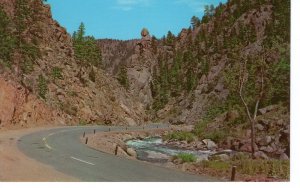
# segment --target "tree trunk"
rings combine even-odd
[[[251,125],[251,144],[252,156],[253,160],[255,158],[254,153],[255,155],[255,120],[252,120]]]

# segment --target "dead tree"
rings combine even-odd
[[[239,96],[245,108],[247,116],[251,126],[251,144],[252,158],[254,158],[255,150],[255,144],[256,140],[255,131],[255,126],[257,122],[257,117],[258,109],[264,93],[264,69],[263,65],[259,67],[259,75],[260,88],[255,102],[255,106],[253,114],[252,115],[249,108],[249,104],[246,101],[243,92],[245,84],[247,81],[247,76],[249,76],[248,70],[247,67],[248,60],[244,60],[240,65],[239,78]],[[264,63],[264,58],[263,61]]]

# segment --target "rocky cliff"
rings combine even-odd
[[[98,40],[98,45],[101,50],[103,59],[104,68],[107,73],[116,78],[117,78],[120,73],[121,69],[125,67],[126,71],[126,75],[129,81],[129,87],[128,91],[138,98],[143,105],[144,109],[152,105],[153,101],[151,90],[152,74],[152,70],[157,61],[156,56],[153,52],[151,47],[152,39],[148,31],[147,33],[143,33],[144,29],[141,34],[141,39],[132,40],[128,41],[110,40]]]
[[[241,95],[251,114],[257,118],[254,129],[256,133],[255,149],[258,158],[274,157],[285,159],[289,157],[289,125],[290,58],[290,2],[283,0],[258,0],[254,1],[230,0],[225,4],[221,4],[212,10],[207,10],[202,19],[192,19],[192,28],[184,29],[176,36],[169,32],[166,37],[159,39],[151,38],[148,31],[143,29],[141,33],[141,39],[132,41],[105,41],[99,40],[99,47],[104,52],[102,61],[107,62],[105,69],[112,75],[117,76],[124,65],[127,71],[126,75],[130,81],[129,91],[134,95],[139,98],[152,121],[161,121],[173,124],[187,124],[196,125],[191,134],[200,139],[209,138],[216,142],[221,147],[238,151],[251,152],[251,132],[245,106],[241,99]],[[179,140],[185,140],[186,132],[178,133]],[[113,48],[115,53],[110,54],[104,50]],[[256,105],[258,114],[255,114]]]
[[[109,74],[117,76],[122,66],[126,66],[128,77],[130,81],[130,92],[137,96],[144,105],[153,120],[169,122],[175,124],[196,124],[211,111],[217,110],[224,112],[236,104],[222,104],[231,99],[234,92],[229,85],[228,77],[235,74],[231,67],[239,63],[233,59],[244,57],[255,58],[265,56],[272,69],[280,64],[280,58],[288,59],[289,47],[289,42],[285,35],[289,33],[287,24],[289,16],[288,3],[280,0],[272,1],[254,1],[232,0],[215,8],[212,12],[205,16],[192,28],[182,30],[177,37],[171,33],[159,40],[150,37],[149,32],[142,31],[141,39],[129,41],[99,40],[99,46],[103,53],[103,60],[106,65],[105,69]],[[274,94],[288,96],[288,70],[281,81],[282,87],[286,92]],[[265,103],[260,105],[260,108],[280,102],[267,98]],[[279,33],[279,22],[285,32]],[[235,103],[240,103],[239,98],[234,96]],[[276,49],[281,48],[286,50],[280,52]],[[114,49],[113,53],[106,49]],[[274,36],[280,37],[278,41]],[[288,101],[288,97],[283,100]]]
[[[12,1],[0,0],[0,7],[3,16],[9,23],[2,26],[9,37],[11,38],[15,37],[16,43],[11,42],[14,47],[11,54],[8,58],[0,57],[0,102],[1,106],[0,111],[0,121],[1,127],[10,128],[13,124],[16,128],[20,126],[25,127],[47,124],[59,124],[68,125],[75,124],[96,123],[136,125],[144,122],[145,115],[143,105],[135,100],[137,99],[120,86],[116,80],[110,77],[103,71],[95,67],[83,67],[75,60],[72,39],[65,29],[59,25],[59,23],[52,19],[51,11],[49,5],[45,5],[39,0],[32,0],[28,1],[20,0],[12,0]],[[95,78],[95,83],[89,79],[89,73],[94,70]],[[9,46],[3,42],[1,47],[8,48]],[[22,17],[16,16],[22,12]]]

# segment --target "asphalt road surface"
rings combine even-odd
[[[86,134],[93,133],[95,129],[97,132],[102,131],[120,131],[125,130],[125,128],[117,127],[110,127],[99,126],[95,127],[79,127],[59,128],[38,132],[22,137],[18,142],[19,149],[28,156],[36,160],[53,167],[58,171],[76,178],[85,182],[198,182],[219,181],[209,177],[196,176],[176,170],[169,169],[144,162],[135,160],[131,160],[108,154],[90,148],[80,141],[80,137],[86,132]],[[147,126],[147,129],[153,129],[158,127],[155,125]],[[132,127],[127,130],[138,130],[143,128]]]

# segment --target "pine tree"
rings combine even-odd
[[[193,28],[194,29],[199,26],[200,26],[201,21],[200,20],[198,17],[194,16],[191,18],[191,24]]]
[[[11,55],[16,45],[16,40],[15,38],[9,29],[9,25],[10,21],[6,14],[3,10],[1,6],[0,7],[0,64],[3,64],[9,67],[10,65],[10,63]]]
[[[173,46],[175,41],[175,37],[176,38],[174,34],[170,31],[169,30],[167,36],[166,41],[166,45],[171,46]]]
[[[118,78],[117,78],[120,84],[126,88],[128,90],[130,88],[130,84],[128,79],[127,70],[125,66],[123,65],[120,70],[119,75],[118,73]]]
[[[102,60],[101,53],[101,52],[97,45],[96,40],[94,37],[90,36],[85,36],[85,27],[84,23],[81,23],[76,33],[75,31],[72,36],[74,45],[75,56],[78,62],[84,66],[88,66],[92,65],[100,68]]]

